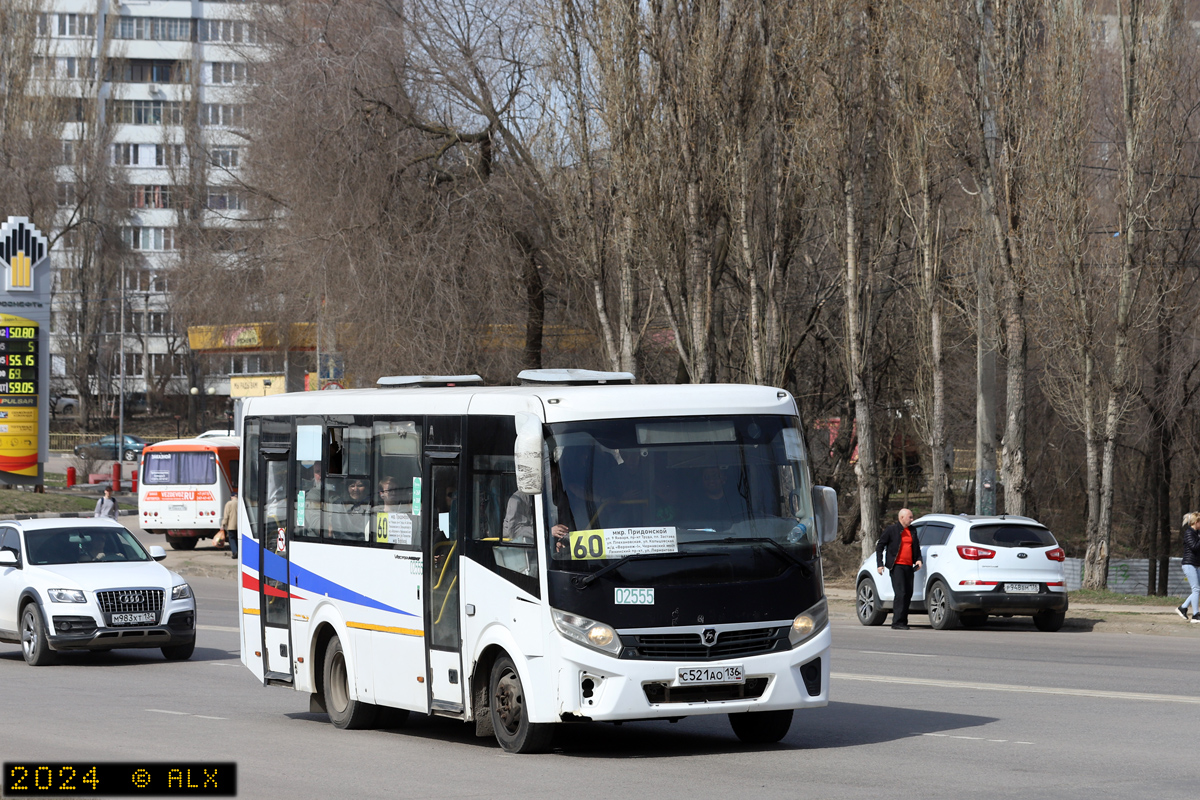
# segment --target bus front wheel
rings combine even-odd
[[[513,753],[532,753],[543,752],[548,749],[553,738],[554,728],[552,724],[530,722],[521,679],[510,656],[504,655],[495,660],[490,677],[490,713],[496,738],[503,750]]]
[[[737,713],[728,715],[733,731],[742,742],[750,744],[771,744],[779,742],[787,733],[792,722],[793,711],[789,710]]]
[[[332,723],[339,729],[364,729],[370,727],[374,721],[377,710],[375,705],[355,700],[351,697],[348,678],[348,669],[340,639],[334,636],[327,645],[324,663],[324,680],[323,685],[325,706]]]

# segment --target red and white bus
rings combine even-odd
[[[236,486],[240,451],[238,438],[233,437],[210,437],[204,438],[170,440],[145,446],[142,456],[138,496],[140,527],[150,533],[164,533],[171,547],[178,550],[192,550],[200,539],[214,536],[220,527],[222,512],[231,495],[231,488]]]

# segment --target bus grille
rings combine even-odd
[[[721,684],[672,687],[669,683],[661,682],[648,683],[643,685],[644,692],[648,701],[653,704],[705,702],[714,702],[751,699],[757,699],[763,695],[769,680],[765,677],[747,678],[744,684]]]
[[[100,591],[96,592],[98,603],[101,610],[107,613],[157,612],[162,610],[165,590],[159,589],[142,589],[123,589]]]
[[[701,633],[641,634],[622,634],[623,650],[622,657],[651,660],[713,660],[757,655],[788,648],[787,628],[780,627],[719,631],[713,645],[704,645]]]

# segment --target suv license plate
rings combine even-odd
[[[116,613],[111,615],[111,624],[115,626],[127,625],[150,624],[154,624],[156,620],[156,615],[151,612],[145,612],[143,613]]]
[[[744,667],[740,665],[731,665],[729,666],[705,667],[683,667],[678,669],[677,685],[685,685],[733,683],[739,684],[745,683]]]
[[[1039,593],[1039,584],[1015,583],[1005,583],[1005,591],[1011,593]]]

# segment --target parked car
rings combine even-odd
[[[34,667],[52,663],[60,651],[126,648],[159,648],[168,660],[190,659],[195,647],[196,607],[191,588],[181,577],[157,563],[167,556],[162,547],[144,548],[132,533],[110,518],[81,518],[77,519],[44,519],[0,522],[0,641],[20,643],[25,661]]]
[[[1031,616],[1039,631],[1056,631],[1062,627],[1068,605],[1063,569],[1065,554],[1049,530],[1031,518],[1016,516],[981,516],[930,514],[912,522],[921,546],[922,567],[914,576],[912,611],[926,611],[934,629],[983,626],[989,616]],[[889,570],[877,574],[875,554],[869,555],[860,566],[856,581],[856,612],[862,625],[881,625],[893,605],[894,596]]]
[[[53,416],[71,416],[76,414],[78,409],[78,401],[76,397],[60,395],[50,397],[50,409]]]
[[[76,445],[74,451],[77,456],[111,460],[117,460],[117,445],[118,439],[116,435],[105,435],[94,442]],[[146,443],[139,437],[127,434],[124,437],[124,461],[133,462],[139,460],[143,449]]]

